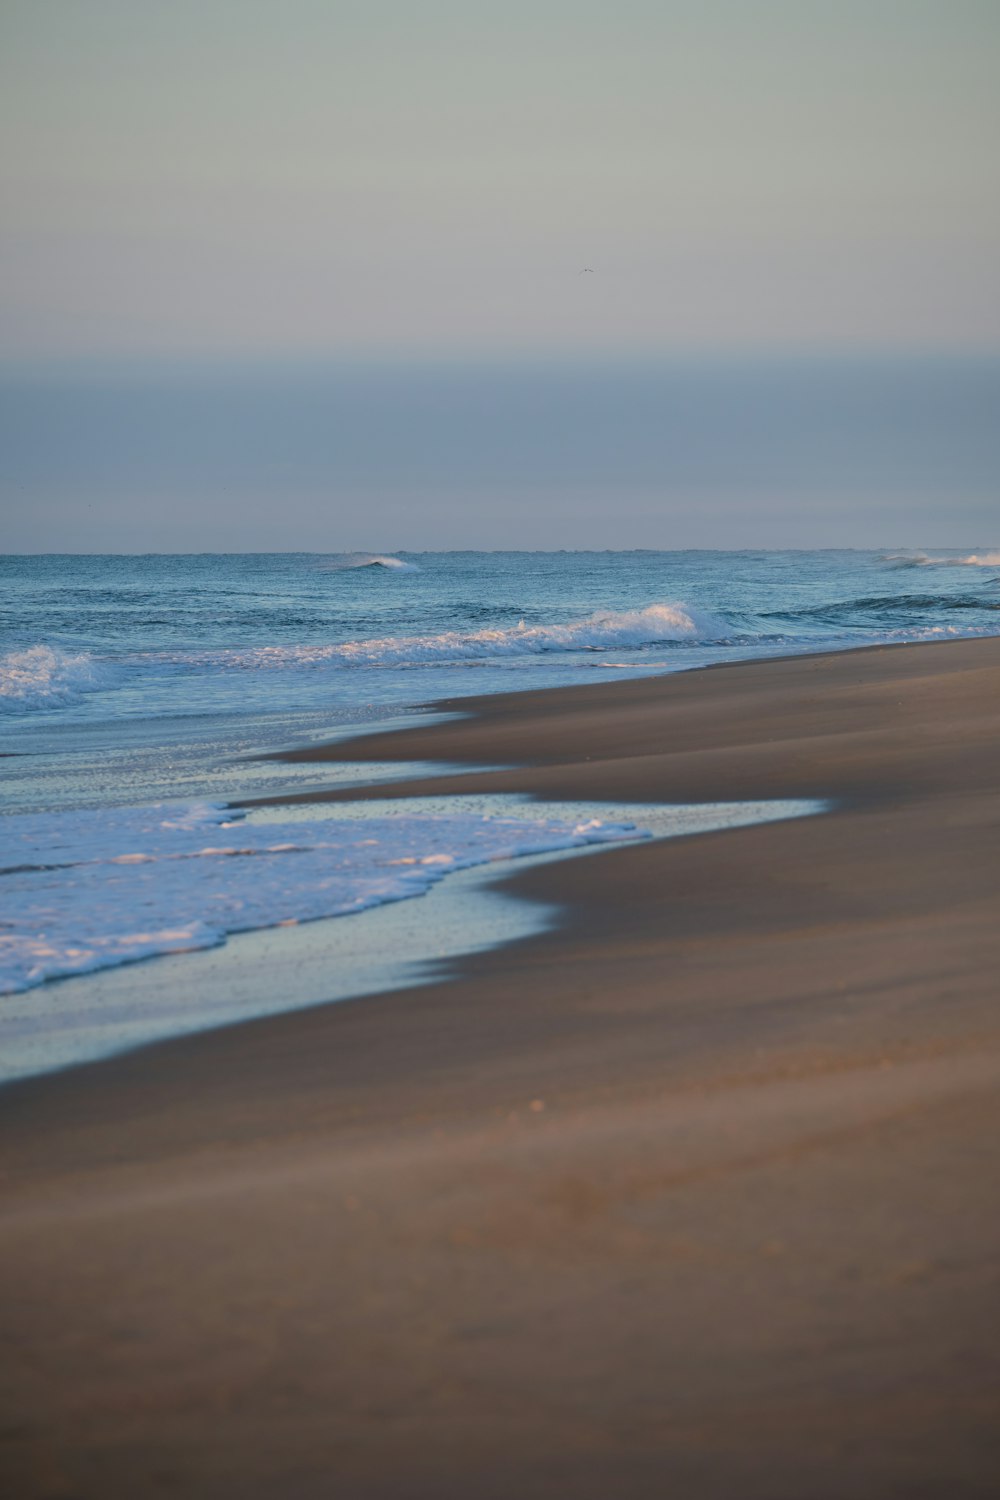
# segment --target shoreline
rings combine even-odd
[[[230,800],[230,807],[248,808],[406,796],[459,794],[463,790],[524,792],[558,800],[576,799],[576,791],[560,792],[561,785],[617,786],[613,800],[627,800],[630,783],[608,775],[600,749],[619,762],[657,755],[662,747],[645,725],[642,744],[622,754],[620,726],[601,722],[604,712],[612,707],[639,712],[658,703],[665,683],[679,689],[672,694],[673,730],[680,729],[684,739],[671,745],[670,797],[636,792],[635,800],[713,801],[742,799],[741,788],[786,787],[773,795],[825,798],[882,796],[888,791],[883,783],[866,779],[862,745],[857,771],[826,758],[806,781],[794,756],[769,758],[765,747],[778,741],[767,716],[776,707],[783,717],[823,711],[822,703],[800,703],[798,694],[822,691],[824,671],[833,673],[840,694],[852,685],[875,690],[885,674],[885,655],[897,657],[900,681],[927,676],[923,653],[984,646],[983,661],[1000,648],[1000,635],[944,641],[892,643],[709,664],[650,676],[430,701],[420,706],[431,721],[382,732],[376,730],[268,753],[264,759],[289,765],[376,762],[383,764],[443,761],[450,767],[445,775],[407,776],[377,784],[282,792]],[[730,684],[717,681],[720,674],[733,682],[737,704],[746,714],[751,735],[739,744],[729,744],[720,718],[732,702],[712,713],[711,700],[725,696]],[[870,730],[863,701],[837,727],[839,734]],[[568,721],[575,731],[589,734],[590,753],[564,753]],[[663,786],[662,773],[633,767],[637,787]],[[784,684],[776,701],[767,695],[775,668],[783,672]],[[713,764],[702,771],[691,764],[692,756],[714,753]],[[701,704],[708,708],[705,725],[689,724]],[[734,751],[747,762],[733,766]],[[747,801],[763,793],[746,791]]]
[[[328,1495],[332,1483],[363,1497],[660,1494],[781,1497],[983,1492],[1000,1456],[995,1397],[1000,1375],[988,1332],[997,1310],[996,1153],[1000,1042],[994,995],[1000,956],[995,828],[1000,812],[1000,638],[981,638],[742,662],[658,677],[443,702],[465,717],[295,752],[291,759],[444,761],[514,767],[261,802],[518,791],[557,801],[728,801],[802,797],[835,800],[827,816],[605,850],[600,857],[504,871],[499,888],[561,907],[559,925],[511,946],[452,961],[451,980],[203,1033],[6,1088],[0,1096],[7,1192],[0,1233],[3,1280],[23,1293],[3,1318],[29,1362],[3,1376],[5,1408],[15,1413],[0,1463],[22,1495],[142,1493],[163,1468],[187,1495]]]

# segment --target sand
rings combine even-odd
[[[529,790],[545,796],[676,801],[805,796],[835,800],[825,816],[602,852],[505,875],[511,890],[561,905],[557,929],[457,963],[452,981],[202,1034],[0,1091],[4,1196],[0,1228],[4,1355],[0,1369],[0,1475],[13,1496],[396,1497],[692,1497],[782,1500],[993,1495],[1000,1467],[997,1194],[1000,1151],[1000,640],[973,640],[801,658],[456,704],[470,717],[303,754],[453,761],[471,768],[425,789]]]

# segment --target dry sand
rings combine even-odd
[[[1000,1474],[997,1167],[1000,1156],[1000,639],[745,664],[658,679],[479,700],[472,718],[306,754],[520,764],[525,770],[465,775],[410,790],[512,789],[556,796],[676,801],[801,796],[838,798],[838,810],[822,817],[604,852],[515,873],[511,887],[565,907],[558,930],[461,963],[458,980],[201,1035],[3,1090],[1,1268],[4,1302],[0,1474],[15,1497],[343,1497],[347,1500],[503,1500],[538,1497],[806,1500],[995,1495]]]

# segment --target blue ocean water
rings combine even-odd
[[[0,559],[0,733],[7,755],[0,806],[6,812],[141,802],[151,798],[235,794],[253,773],[245,756],[398,716],[435,699],[666,671],[759,656],[1000,631],[1000,550],[969,551],[611,552],[458,552],[376,555],[7,556]]]

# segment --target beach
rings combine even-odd
[[[496,875],[512,894],[559,907],[558,924],[519,943],[454,961],[439,983],[194,1035],[2,1089],[0,1268],[4,1289],[0,1477],[15,1496],[372,1497],[758,1497],[762,1500],[991,1494],[1000,1462],[997,1175],[1000,1114],[1000,864],[1000,640],[985,638],[753,661],[664,676],[458,700],[446,720],[299,751],[291,761],[449,762],[458,774],[329,793],[327,800],[488,790],[567,800],[695,802],[769,798],[824,799],[830,810],[809,818],[604,850]]]

